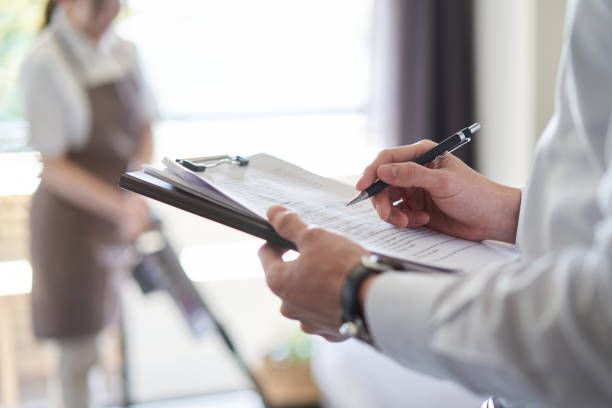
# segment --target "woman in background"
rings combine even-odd
[[[118,272],[127,268],[127,247],[148,225],[148,210],[144,201],[136,196],[122,192],[116,187],[120,175],[130,167],[150,160],[152,149],[150,125],[154,116],[154,102],[142,78],[134,46],[116,35],[111,26],[120,9],[119,0],[57,0],[48,4],[45,26],[25,62],[22,72],[22,88],[32,147],[41,152],[43,164],[40,186],[33,197],[31,211],[31,253],[33,272],[32,302],[34,331],[37,338],[53,340],[57,350],[56,389],[57,404],[68,408],[90,406],[88,374],[98,361],[98,336],[117,312]]]

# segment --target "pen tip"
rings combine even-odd
[[[347,203],[346,204],[347,208],[349,206],[351,206],[364,200],[368,198],[367,194],[365,194],[362,192],[356,197]]]

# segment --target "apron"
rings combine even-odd
[[[65,201],[46,188],[43,180],[32,198],[30,223],[31,241],[31,258],[33,273],[32,298],[33,329],[36,337],[62,339],[98,334],[115,316],[118,310],[118,296],[119,272],[126,267],[127,244],[120,242],[117,227],[109,221],[92,214]],[[86,92],[91,108],[91,126],[88,140],[83,147],[67,152],[66,158],[115,188],[122,173],[127,170],[128,164],[140,145],[144,127],[144,117],[140,109],[142,98],[135,76],[128,76],[115,82],[87,88]],[[75,75],[79,78],[83,71],[59,33],[54,33],[55,37]]]

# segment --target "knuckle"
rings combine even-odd
[[[371,165],[377,167],[378,165],[392,161],[393,153],[393,149],[383,149],[377,154],[375,162]]]
[[[308,323],[302,322],[301,321],[300,327],[303,332],[309,334],[316,334],[317,332],[316,327]]]
[[[412,180],[415,176],[417,171],[416,165],[413,163],[403,163],[405,164],[397,165],[397,166],[399,178],[403,181],[408,181]]]
[[[423,148],[429,149],[437,145],[438,144],[432,141],[433,140],[426,139],[422,139],[415,143],[415,145],[416,145]]]
[[[276,295],[282,297],[284,291],[283,288],[283,282],[276,268],[271,268],[266,274],[266,282],[271,291]]]
[[[296,221],[297,217],[296,213],[290,212],[285,212],[279,216],[277,220],[277,230],[282,231],[286,231],[291,228],[291,225]]]
[[[304,233],[302,241],[310,244],[315,243],[320,240],[325,233],[325,232],[322,228],[318,227],[312,227],[307,229]]]
[[[280,309],[280,313],[285,317],[291,319],[296,319],[296,316],[295,309],[287,303],[283,302],[281,305]]]
[[[265,245],[262,245],[258,250],[258,257],[261,259],[265,254],[267,249],[266,249]]]
[[[439,190],[444,192],[449,191],[454,184],[453,178],[453,174],[449,172],[444,171],[437,173],[437,185]]]

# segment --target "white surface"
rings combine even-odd
[[[478,0],[474,2],[475,67],[476,71],[477,120],[482,123],[482,130],[478,135],[478,166],[483,173],[499,182],[522,186],[526,181],[535,143],[553,112],[555,80],[562,40],[563,19],[566,0],[526,0],[504,1]]]
[[[264,405],[257,393],[250,391],[237,391],[213,395],[209,395],[198,397],[190,397],[154,402],[130,405],[134,408],[264,408]]]
[[[0,296],[5,296],[25,294],[30,293],[32,286],[32,271],[30,263],[25,260],[17,260],[15,261],[6,261],[0,262]]]
[[[38,177],[42,168],[39,159],[39,155],[35,153],[4,153],[0,155],[0,196],[19,195],[28,195],[33,193],[37,187],[40,181]]]
[[[440,380],[411,371],[376,351],[371,347],[356,341],[350,340],[343,343],[331,343],[319,341],[312,367],[315,378],[328,408],[371,408],[375,407],[396,408],[405,407],[428,408],[448,407],[457,408],[478,408],[485,398],[475,395],[452,382]]]

